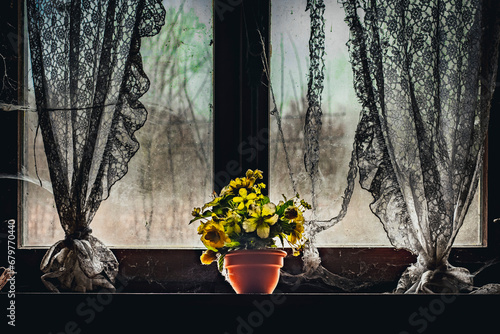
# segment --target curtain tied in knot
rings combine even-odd
[[[81,229],[77,230],[70,234],[66,234],[65,240],[64,241],[64,245],[69,248],[73,247],[74,241],[75,240],[84,240],[88,239],[88,236],[92,233],[92,229],[88,227],[86,227]]]
[[[419,256],[417,262],[406,269],[399,281],[395,293],[447,293],[470,292],[473,287],[473,275],[465,268],[452,266],[447,261],[438,265],[431,266],[425,262],[421,256]]]
[[[87,228],[66,236],[66,239],[58,241],[47,252],[41,262],[40,268],[44,273],[41,278],[46,287],[53,292],[59,292],[59,290],[51,281],[51,279],[57,279],[62,289],[83,292],[96,290],[97,286],[115,292],[113,284],[118,273],[119,264],[113,253],[100,241],[91,235],[91,229]]]

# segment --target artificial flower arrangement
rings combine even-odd
[[[223,271],[223,258],[229,251],[243,249],[253,249],[276,248],[275,239],[279,239],[283,248],[285,240],[292,249],[295,256],[299,255],[306,241],[304,237],[304,221],[303,212],[311,207],[308,203],[300,199],[298,193],[293,199],[288,199],[284,196],[284,201],[280,201],[277,205],[271,202],[268,196],[264,195],[261,190],[267,186],[258,180],[263,178],[261,170],[247,170],[245,177],[237,178],[222,189],[218,197],[214,192],[214,199],[199,208],[195,208],[192,213],[194,217],[190,222],[201,220],[197,233],[201,235],[201,240],[207,249],[201,256],[201,263],[208,265],[217,259],[219,271]]]

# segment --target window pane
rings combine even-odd
[[[287,165],[284,149],[275,117],[271,115],[270,183],[270,198],[281,198],[281,193],[290,196],[294,194],[289,170],[296,183],[296,190],[307,200],[311,201],[311,183],[304,166],[304,121],[307,109],[307,85],[308,81],[310,20],[305,0],[272,1],[271,23],[272,58],[271,63],[271,81],[278,108],[281,115],[283,136],[290,163],[290,171]],[[322,132],[320,138],[320,184],[316,185],[317,205],[315,214],[317,219],[330,219],[339,213],[344,190],[347,184],[346,180],[355,131],[361,109],[353,88],[352,74],[346,42],[349,36],[348,26],[344,21],[344,12],[337,0],[327,0],[325,4],[325,75],[322,99]],[[362,190],[357,182],[346,217],[343,221],[318,235],[317,246],[391,246],[382,225],[368,208],[373,199],[367,191]],[[481,245],[481,216],[478,195],[470,209],[466,220],[454,245]]]
[[[135,134],[141,146],[139,150],[129,163],[129,170],[123,179],[114,185],[108,199],[103,201],[91,225],[94,235],[110,247],[162,247],[181,248],[201,245],[195,228],[188,225],[193,207],[209,198],[212,190],[212,46],[212,0],[168,0],[163,3],[167,11],[164,26],[157,36],[142,39],[141,50],[145,71],[151,82],[150,90],[140,99],[148,111],[148,118],[144,126]],[[26,116],[25,139],[25,167],[34,182],[24,182],[23,197],[24,221],[23,246],[47,246],[65,237],[57,216],[52,195],[37,184],[34,156],[36,152],[38,174],[42,180],[49,180],[41,136],[39,134],[35,146],[36,113],[30,111]]]

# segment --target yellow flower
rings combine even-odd
[[[229,185],[234,191],[241,188],[250,188],[250,180],[249,180],[246,178],[236,178],[235,180],[231,180]]]
[[[293,245],[297,244],[302,239],[302,235],[304,232],[304,227],[302,223],[297,222],[296,224],[295,222],[295,226],[291,233],[288,236],[288,241]]]
[[[252,186],[256,179],[262,179],[263,177],[262,171],[257,169],[254,171],[253,171],[249,169],[246,173],[246,178],[253,181]]]
[[[250,186],[251,181],[245,177],[243,178],[237,178],[233,180],[230,181],[229,185],[228,185],[222,189],[221,194],[222,196],[227,195],[234,195],[238,194],[239,189],[251,189],[251,184]]]
[[[299,245],[296,247],[292,247],[293,252],[293,256],[298,256],[303,252],[305,248],[305,244],[304,243],[300,245]]]
[[[226,229],[226,233],[230,235],[234,233],[239,234],[241,233],[241,228],[239,224],[240,223],[242,218],[240,215],[233,211],[229,211],[225,220],[224,225]]]
[[[208,265],[210,264],[214,261],[215,261],[217,257],[216,255],[217,253],[212,250],[206,250],[200,257],[200,259],[203,265],[204,264]]]
[[[265,189],[266,187],[267,186],[263,183],[260,183],[253,186],[253,191],[257,196],[258,199],[260,199],[264,198],[264,195],[262,193],[262,189]]]
[[[229,243],[231,241],[224,231],[224,227],[219,223],[212,221],[203,224],[203,228],[198,228],[198,233],[202,235],[201,240],[207,248],[217,249],[224,247],[225,243]]]
[[[260,183],[256,185],[253,187],[259,190],[259,193],[261,189],[265,189],[266,187],[267,186],[263,183]]]
[[[257,196],[255,193],[250,193],[249,195],[247,189],[243,188],[239,188],[239,196],[233,198],[233,202],[238,203],[239,203],[238,208],[238,210],[243,210],[245,206],[247,207],[253,203]]]
[[[275,212],[276,208],[273,203],[268,203],[263,206],[257,205],[251,205],[249,209],[250,217],[243,222],[243,227],[246,232],[250,232],[257,231],[257,235],[261,238],[264,239],[269,237],[270,229],[270,225],[274,225],[277,221],[279,217]]]
[[[194,208],[192,212],[192,216],[197,217],[201,214],[200,213],[201,209],[199,208]]]
[[[286,208],[284,212],[284,218],[292,222],[303,223],[304,223],[304,218],[301,211],[295,206],[290,206]]]
[[[197,233],[201,235],[204,232],[205,228],[208,224],[204,222],[201,222],[197,229]]]
[[[221,196],[232,194],[235,195],[238,193],[239,189],[244,188],[249,190],[253,187],[256,180],[263,178],[262,171],[258,170],[253,171],[249,169],[246,173],[246,176],[242,178],[236,178],[235,180],[231,180],[229,184],[221,190]]]

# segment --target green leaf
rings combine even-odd
[[[192,219],[191,219],[188,224],[191,224],[196,221],[202,218],[203,217],[196,217]]]
[[[293,200],[288,200],[280,206],[278,207],[276,212],[280,217],[288,207],[294,205]]]
[[[283,233],[287,234],[288,235],[293,231],[296,225],[296,223],[286,223],[281,225]]]
[[[227,243],[226,242],[225,247],[232,248],[240,246],[240,242],[236,241],[232,241],[234,242]]]
[[[212,247],[208,245],[206,245],[206,248],[209,250],[211,250],[217,253],[220,251],[216,248]]]
[[[283,236],[284,235],[280,234],[278,236],[281,242],[282,247],[284,247],[284,241]]]
[[[269,197],[265,196],[264,196],[261,201],[261,204],[264,205],[268,203],[270,203],[270,201]]]
[[[217,263],[218,265],[218,269],[220,273],[222,273],[224,269],[224,259],[226,254],[224,253],[225,254],[220,253],[218,257]]]
[[[206,211],[200,215],[190,220],[189,224],[193,223],[193,222],[198,220],[201,219],[209,217],[211,217],[212,213],[212,211],[208,210],[210,211]]]

